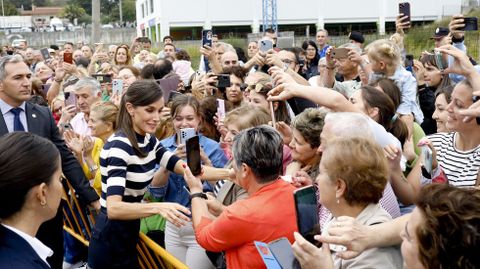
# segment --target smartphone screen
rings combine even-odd
[[[226,74],[217,74],[217,82],[216,87],[219,88],[224,88],[229,87],[231,86],[230,75]]]
[[[201,174],[201,161],[200,152],[199,137],[195,136],[190,138],[186,141],[186,143],[187,163],[191,171],[194,176],[197,176]]]
[[[202,46],[207,46],[212,47],[212,37],[213,33],[212,30],[202,30]]]
[[[399,13],[402,13],[404,17],[405,16],[408,16],[408,18],[406,18],[406,21],[409,22],[411,21],[410,4],[411,3],[405,2],[401,3],[399,3]]]
[[[70,64],[73,64],[73,58],[72,53],[64,52],[63,57],[63,61]]]
[[[313,236],[320,234],[320,228],[318,212],[318,202],[316,194],[316,189],[313,185],[298,189],[294,191],[294,197],[296,210],[297,222],[298,228],[301,235],[307,240],[318,247],[321,246],[321,243],[315,240]]]
[[[465,31],[474,31],[478,30],[478,19],[475,17],[465,17],[464,20],[465,27],[462,29]]]
[[[43,84],[41,89],[44,95],[48,95],[47,94],[51,86],[51,84]]]
[[[43,60],[47,60],[51,58],[50,54],[48,50],[48,48],[43,48],[39,51],[41,51],[42,57],[45,59]]]
[[[423,163],[425,170],[429,173],[431,173],[433,168],[432,167],[433,160],[432,151],[428,146],[423,146],[422,149],[423,159]]]
[[[217,111],[220,119],[222,120],[224,119],[226,114],[225,109],[225,100],[221,99],[217,99]]]

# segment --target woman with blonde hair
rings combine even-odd
[[[68,132],[65,133],[65,139],[68,145],[73,151],[78,160],[81,164],[86,177],[91,180],[93,186],[97,193],[101,194],[101,174],[99,169],[100,165],[100,153],[106,141],[114,132],[116,128],[116,120],[118,113],[118,107],[111,102],[105,102],[101,101],[92,105],[88,122],[88,126],[91,130],[91,135],[94,137],[80,137],[79,135]]]

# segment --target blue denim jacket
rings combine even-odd
[[[187,185],[183,177],[174,173],[170,173],[167,184],[161,187],[149,187],[149,189],[154,198],[163,198],[165,202],[175,202],[187,207],[191,207],[189,194],[186,190]],[[199,143],[203,150],[210,160],[213,166],[219,168],[223,168],[228,161],[223,151],[217,142],[204,136],[199,133]],[[177,147],[176,140],[176,134],[161,141],[160,142],[164,148],[171,152],[175,151]],[[208,191],[213,192],[213,188],[209,183],[205,182],[203,184],[204,188],[204,192]]]

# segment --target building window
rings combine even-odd
[[[143,19],[145,17],[145,13],[144,10],[145,12],[144,8],[144,4],[141,4],[142,16]]]
[[[150,0],[150,13],[154,13],[154,4],[153,0]]]
[[[149,4],[148,1],[145,1],[145,13],[148,17],[149,12],[147,11],[149,10],[148,5]]]

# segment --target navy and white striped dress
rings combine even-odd
[[[137,203],[141,201],[146,190],[153,177],[157,163],[173,172],[175,165],[180,159],[162,147],[158,139],[150,134],[143,136],[137,135],[138,146],[143,152],[148,153],[146,157],[140,157],[136,154],[127,137],[119,131],[108,139],[100,155],[100,170],[102,178],[102,192],[100,200],[101,210],[97,217],[89,247],[88,265],[93,268],[138,268],[136,247],[140,225],[140,220],[114,220],[108,219],[106,200],[108,196],[117,195],[122,196],[122,202]]]

